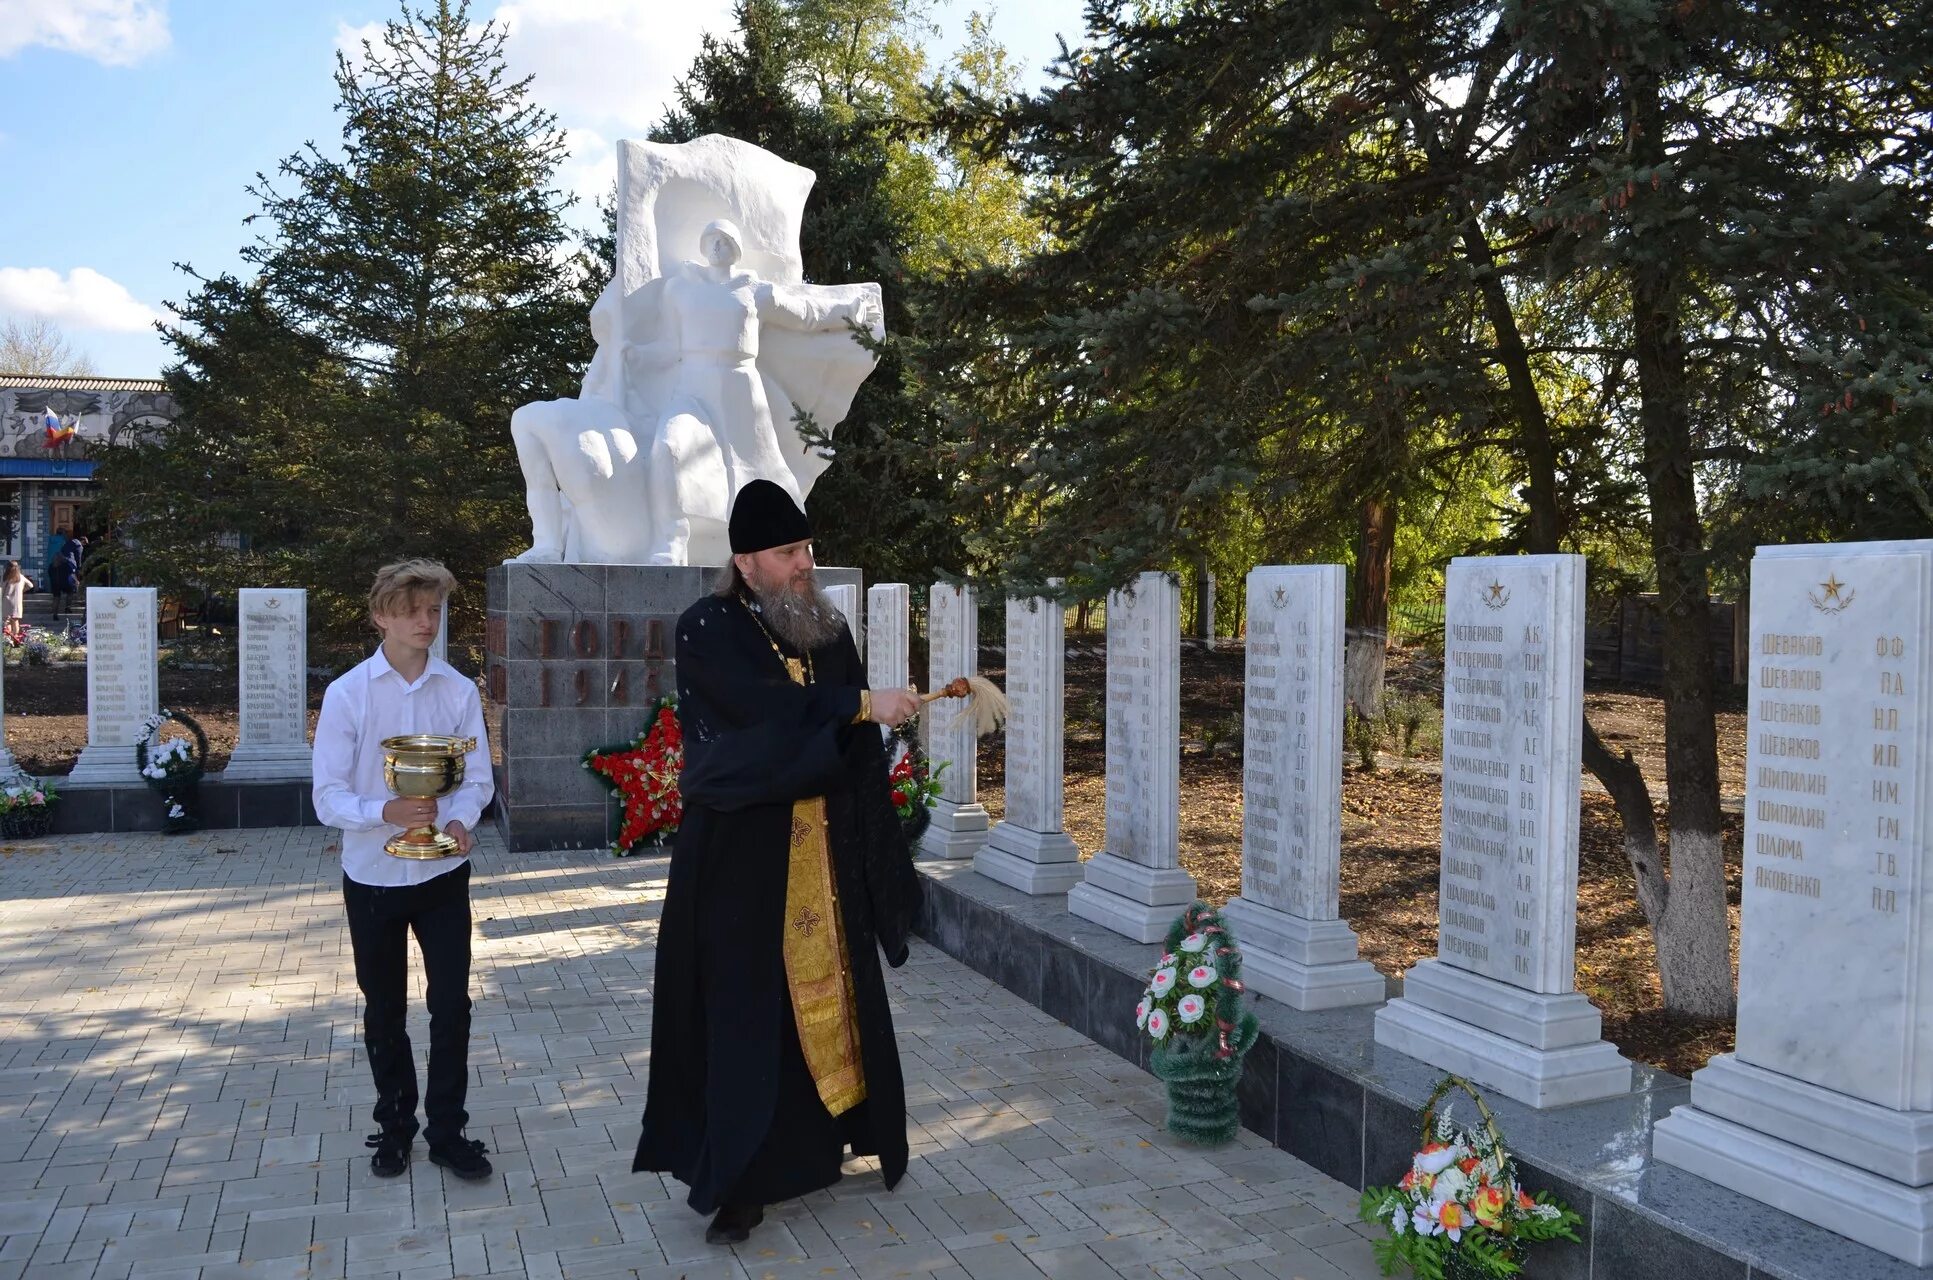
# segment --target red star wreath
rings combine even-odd
[[[683,760],[682,730],[675,713],[675,698],[662,698],[646,728],[633,743],[591,749],[584,757],[583,766],[611,788],[622,810],[622,824],[611,849],[615,856],[630,856],[640,844],[663,845],[675,834],[683,816],[678,782]]]

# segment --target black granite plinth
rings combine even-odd
[[[307,781],[265,780],[227,782],[218,774],[204,777],[199,787],[199,816],[202,828],[216,830],[264,827],[318,826],[311,800],[311,786]],[[156,792],[143,783],[61,786],[52,831],[54,835],[109,832],[124,833],[159,831],[162,824],[162,802]]]
[[[1710,1277],[1794,1280],[1924,1280],[1932,1274],[1652,1159],[1651,1126],[1689,1096],[1689,1081],[1639,1065],[1631,1092],[1620,1097],[1539,1111],[1497,1094],[1487,1098],[1530,1190],[1550,1190],[1584,1217],[1583,1243],[1554,1242],[1536,1248],[1526,1275],[1560,1280],[1692,1280]],[[1247,1059],[1238,1094],[1244,1126],[1354,1189],[1397,1182],[1417,1147],[1420,1108],[1442,1072],[1373,1042],[1373,1007],[1306,1013],[1257,997],[1262,1034]],[[975,873],[968,862],[920,862],[927,890],[918,930],[925,939],[1122,1057],[1146,1067],[1148,1039],[1135,1029],[1133,1009],[1160,947],[1139,945],[1066,912],[1064,897],[1032,898]]]
[[[608,845],[616,831],[616,811],[607,788],[581,765],[587,750],[632,740],[642,731],[660,698],[675,692],[675,621],[710,589],[716,570],[702,567],[509,563],[487,573],[486,693],[500,714],[495,782],[497,823],[508,848],[519,851]],[[821,584],[860,583],[858,569],[820,568]]]

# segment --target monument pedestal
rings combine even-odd
[[[985,846],[975,855],[974,868],[978,873],[1030,895],[1063,894],[1083,881],[1078,845],[1065,832],[1040,832],[1005,821],[992,827]]]
[[[675,623],[685,609],[708,593],[715,570],[697,566],[511,563],[487,572],[486,696],[501,716],[495,742],[496,815],[500,832],[511,851],[606,846],[616,831],[611,793],[582,764],[587,750],[633,740],[644,729],[660,697],[675,693]],[[819,568],[820,585],[859,582],[858,570]]]
[[[1175,918],[1196,898],[1196,886],[1191,876],[1178,868],[1152,868],[1112,853],[1101,852],[1084,864],[1084,880],[1069,892],[1068,908],[1071,915],[1094,922],[1141,944],[1163,941]]]
[[[985,808],[977,802],[956,803],[941,797],[935,802],[930,823],[919,839],[918,850],[920,857],[947,860],[973,857],[986,842],[991,820]]]
[[[1426,958],[1407,971],[1403,996],[1376,1012],[1375,1042],[1539,1108],[1622,1095],[1632,1088],[1632,1064],[1601,1038],[1600,1012],[1581,993],[1542,994]]]
[[[69,785],[138,785],[143,782],[135,762],[134,742],[131,738],[124,746],[111,743],[92,743],[83,748],[66,780]]]
[[[240,744],[235,750],[220,777],[224,781],[272,781],[307,780],[313,776],[312,751],[307,745],[287,744]]]
[[[1358,957],[1358,941],[1352,929],[1342,919],[1310,920],[1239,896],[1227,902],[1222,914],[1235,928],[1243,959],[1242,979],[1250,990],[1304,1011],[1378,1003],[1386,997],[1386,983],[1381,973]]]
[[[1691,1105],[1677,1108],[1654,1127],[1653,1144],[1656,1158],[1922,1267],[1933,1263],[1933,1112],[1901,1112],[1743,1062],[1723,1053],[1692,1076]]]

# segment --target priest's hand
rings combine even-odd
[[[474,838],[465,825],[459,820],[451,820],[444,829],[445,833],[457,841],[459,856],[466,856],[471,852],[474,846]]]
[[[920,705],[917,695],[911,689],[880,689],[871,691],[871,719],[876,723],[890,727],[897,727],[918,712]]]

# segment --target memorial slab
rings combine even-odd
[[[986,846],[975,855],[975,870],[995,880],[1030,894],[1064,894],[1082,881],[1078,845],[1063,831],[1064,687],[1065,643],[1064,608],[1056,600],[1044,598],[1008,598],[1006,618],[1006,694],[1012,707],[1006,729],[1004,820],[992,827]]]
[[[311,753],[308,737],[306,590],[247,588],[238,593],[240,652],[239,730],[237,746],[222,777],[227,781],[301,779],[311,775]]]
[[[1105,848],[1084,864],[1083,881],[1069,892],[1069,912],[1144,944],[1162,939],[1174,918],[1196,897],[1194,879],[1179,868],[1179,713],[1180,589],[1173,574],[1144,572],[1127,588],[1109,592],[1106,609]]]
[[[918,848],[924,856],[946,859],[972,857],[985,844],[990,819],[977,797],[977,740],[973,718],[963,700],[941,699],[927,705],[920,718],[926,756],[936,768],[944,761],[948,766],[940,776],[942,789]],[[928,619],[929,689],[936,689],[955,678],[976,674],[978,653],[977,598],[971,585],[934,584],[930,589]]]
[[[1747,770],[1736,1049],[1693,1075],[1691,1101],[1658,1125],[1654,1148],[1661,1159],[1922,1267],[1933,1263],[1933,950],[1927,914],[1933,883],[1933,723],[1927,691],[1933,668],[1933,541],[1761,547],[1752,567]]]
[[[911,684],[909,632],[910,588],[902,583],[875,584],[867,592],[867,625],[865,650],[868,681],[871,688],[906,688]]]
[[[858,585],[853,583],[839,583],[825,586],[822,591],[846,620],[849,632],[859,653],[864,654],[862,620],[860,610],[860,590]]]
[[[1311,1010],[1381,1002],[1387,988],[1381,973],[1358,957],[1357,937],[1339,914],[1343,716],[1342,694],[1344,570],[1340,565],[1256,568],[1247,577],[1244,736],[1242,892],[1223,909],[1243,949],[1245,981],[1252,990],[1298,1009]]]
[[[142,783],[135,761],[135,744],[145,721],[158,712],[157,592],[155,588],[89,587],[86,602],[88,651],[88,740],[67,780],[73,784]]]
[[[1595,1007],[1573,989],[1582,723],[1584,560],[1574,555],[1454,559],[1446,574],[1439,953],[1408,970],[1402,997],[1376,1012],[1375,1041],[1540,1108],[1617,1095],[1631,1089],[1631,1065],[1600,1037],[1602,1021]]]

